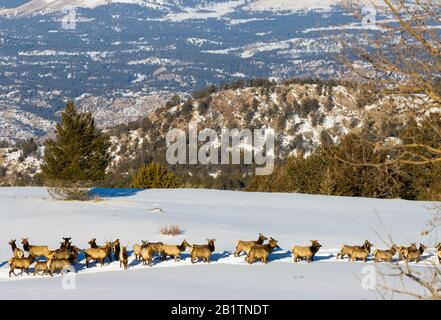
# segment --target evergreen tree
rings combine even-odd
[[[286,184],[287,190],[291,192],[311,194],[319,194],[322,178],[328,164],[328,159],[324,150],[319,149],[313,154],[306,158],[301,154],[288,160],[286,172]]]
[[[61,117],[61,122],[56,125],[55,136],[55,140],[47,140],[46,145],[44,163],[42,170],[43,175],[46,181],[62,181],[74,183],[85,181],[96,181],[103,180],[105,176],[105,172],[110,160],[110,156],[109,152],[110,144],[108,136],[96,130],[95,124],[91,113],[79,113],[75,108],[74,103],[71,101],[66,104],[66,107]]]
[[[335,181],[332,173],[329,167],[328,167],[324,173],[321,183],[320,188],[320,193],[324,195],[333,195],[335,190]]]
[[[133,188],[145,189],[158,188],[179,188],[181,185],[179,178],[173,173],[169,171],[162,165],[158,163],[152,162],[145,165],[140,168],[133,178],[131,186]]]

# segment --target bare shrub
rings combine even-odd
[[[177,236],[183,234],[184,232],[179,226],[175,225],[169,225],[171,226],[166,225],[160,229],[160,233],[163,235],[172,236]]]
[[[89,201],[93,199],[93,197],[91,193],[87,183],[81,182],[72,182],[56,180],[51,180],[48,184],[47,190],[49,194],[52,198],[56,200],[69,201]]]

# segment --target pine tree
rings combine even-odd
[[[179,178],[173,173],[169,171],[162,165],[158,163],[152,162],[145,165],[140,168],[133,178],[131,186],[133,188],[143,189],[160,188],[179,188],[181,185]]]
[[[320,193],[324,195],[333,195],[335,190],[335,183],[333,175],[329,167],[328,167],[325,172],[322,179],[320,187]]]
[[[96,130],[95,124],[91,113],[79,113],[75,108],[74,103],[71,101],[66,104],[66,107],[61,117],[61,122],[56,125],[55,136],[55,140],[49,140],[46,142],[45,157],[45,162],[42,168],[42,172],[46,181],[61,181],[75,183],[86,181],[96,181],[103,180],[105,176],[105,172],[110,160],[110,156],[109,152],[110,144],[108,136]]]

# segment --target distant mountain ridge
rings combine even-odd
[[[16,7],[0,10],[5,15],[0,15],[0,140],[14,141],[43,136],[51,132],[67,100],[73,100],[80,109],[93,112],[100,127],[109,127],[135,120],[160,107],[175,93],[186,96],[210,83],[218,84],[260,78],[279,80],[296,77],[337,78],[341,72],[341,65],[337,60],[340,48],[338,40],[344,30],[348,41],[360,33],[360,23],[340,7],[331,5],[336,1],[246,0],[178,0],[121,0],[113,1],[97,0],[51,1],[33,0],[26,3],[15,1]],[[75,28],[66,30],[62,23],[67,13],[61,9],[66,5],[78,5],[75,15],[76,21]],[[0,0],[0,6],[7,2]]]
[[[338,0],[312,0],[307,1],[295,0],[236,0],[232,1],[220,0],[213,0],[209,1],[205,0],[30,0],[28,1],[19,1],[16,7],[8,5],[7,9],[0,10],[0,14],[13,15],[26,15],[39,13],[40,14],[61,11],[68,7],[89,8],[94,8],[105,5],[114,4],[134,4],[160,10],[167,12],[179,11],[191,17],[191,13],[196,13],[200,10],[211,10],[220,14],[228,8],[241,8],[245,10],[258,11],[268,11],[272,10],[281,11],[304,10],[313,9],[328,9],[333,5],[339,4]],[[0,8],[2,3],[0,1]]]

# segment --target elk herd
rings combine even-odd
[[[42,245],[30,245],[28,238],[23,238],[21,242],[23,249],[18,248],[15,240],[10,241],[13,257],[7,261],[10,267],[9,276],[17,276],[15,270],[21,270],[20,276],[25,270],[28,275],[32,264],[34,270],[33,275],[52,275],[56,272],[62,272],[70,269],[76,264],[80,253],[84,254],[85,264],[88,269],[92,260],[103,266],[107,258],[108,262],[119,261],[121,268],[127,269],[129,265],[128,261],[129,253],[127,246],[122,246],[119,239],[100,246],[96,243],[96,239],[91,239],[88,243],[90,248],[80,249],[72,244],[71,237],[65,237],[57,250],[50,250],[48,246]],[[206,244],[195,244],[191,245],[184,239],[181,244],[175,245],[165,244],[161,242],[152,242],[144,241],[133,246],[133,254],[136,261],[141,261],[143,265],[152,266],[153,259],[157,256],[163,261],[169,257],[173,258],[175,262],[180,260],[182,253],[189,249],[191,263],[202,262],[209,263],[212,255],[215,250],[215,239],[208,239]],[[258,239],[254,241],[236,241],[234,256],[239,257],[243,252],[245,256],[245,262],[252,264],[257,260],[266,264],[272,251],[279,248],[278,241],[271,237],[267,238],[263,234],[259,233]],[[427,248],[422,244],[418,246],[414,243],[409,246],[398,246],[394,244],[390,249],[381,250],[376,248],[373,253],[373,261],[378,262],[391,262],[395,255],[406,263],[413,262],[418,263]],[[335,258],[342,259],[346,257],[351,261],[361,261],[365,262],[370,255],[373,244],[367,240],[360,246],[344,244]],[[311,240],[311,244],[307,246],[294,246],[291,251],[294,263],[305,259],[308,263],[313,261],[314,257],[322,246],[317,240]],[[441,243],[436,246],[438,259],[441,264]]]

